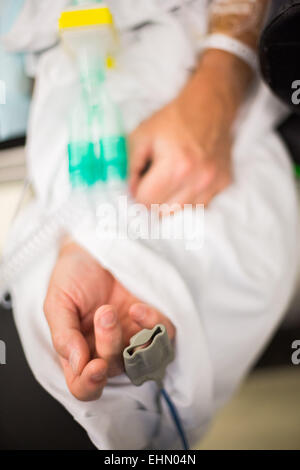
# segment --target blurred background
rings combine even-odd
[[[300,326],[283,325],[277,333],[252,371],[233,398],[217,416],[207,434],[197,448],[201,449],[270,450],[300,450],[300,366],[291,365],[291,345],[295,338],[300,338]]]

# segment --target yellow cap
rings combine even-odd
[[[108,7],[98,7],[94,8],[79,10],[71,10],[62,12],[59,21],[59,28],[60,30],[69,28],[73,28],[89,26],[106,25],[113,25],[113,17]]]

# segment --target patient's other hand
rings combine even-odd
[[[63,368],[67,384],[72,394],[80,400],[94,400],[100,397],[108,377],[114,376],[123,372],[122,351],[129,343],[129,338],[143,328],[151,328],[158,323],[164,323],[172,340],[175,334],[175,329],[170,321],[163,315],[155,309],[140,303],[139,299],[130,294],[127,290],[84,249],[72,241],[62,247],[50,281],[44,307],[45,314],[50,328],[54,347],[58,354]]]
[[[140,124],[130,137],[130,180],[131,192],[137,201],[148,206],[152,204],[165,204],[182,206],[186,204],[208,204],[213,197],[229,185],[232,180],[231,149],[231,131],[238,108],[244,97],[251,75],[251,69],[235,56],[224,51],[208,50],[203,54],[198,67],[177,98]]]

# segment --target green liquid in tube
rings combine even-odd
[[[112,181],[126,181],[128,169],[127,166],[127,145],[125,136],[110,136],[103,137],[97,145],[92,142],[71,142],[68,146],[69,168],[69,176],[72,187],[84,186],[89,187],[100,181],[105,182]]]

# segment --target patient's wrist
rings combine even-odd
[[[225,133],[230,132],[238,109],[240,105],[243,101],[251,81],[252,72],[249,66],[245,64],[238,58],[226,52],[212,49],[204,52],[196,70],[181,92],[176,101],[182,115],[195,135],[204,147],[207,145],[207,150],[213,147],[215,140]]]

